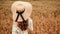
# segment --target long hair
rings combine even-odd
[[[19,23],[18,27],[23,31],[27,30],[28,26],[28,20],[20,22],[17,23]]]

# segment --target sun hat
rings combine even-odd
[[[18,14],[15,12],[18,10],[24,10],[25,9],[24,13],[22,15],[26,21],[30,16],[32,11],[32,5],[28,2],[18,1],[16,1],[12,4],[11,9],[13,16],[13,21],[15,21]],[[18,21],[22,21],[21,15],[20,17],[19,15]]]

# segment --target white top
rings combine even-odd
[[[14,21],[13,20],[12,32],[12,34],[28,34],[28,31],[27,30],[23,31],[19,28],[17,27],[19,26],[16,26]],[[33,31],[33,26],[32,19],[30,17],[28,20],[28,28]]]

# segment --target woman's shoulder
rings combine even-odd
[[[31,20],[30,16],[28,20],[32,22],[32,18]]]

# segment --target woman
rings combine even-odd
[[[32,10],[32,5],[29,3],[27,2],[17,1],[13,3],[11,8],[13,16],[13,23],[12,30],[12,34],[28,34],[28,29],[27,31],[28,28],[33,31],[33,26],[32,19],[30,17]]]

